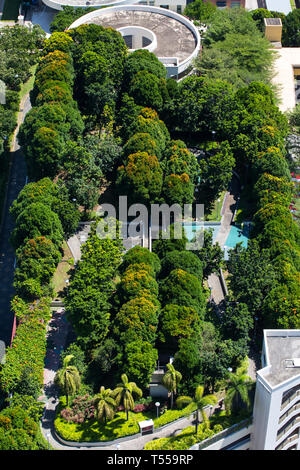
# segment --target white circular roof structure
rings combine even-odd
[[[58,10],[62,10],[64,6],[70,6],[75,8],[78,7],[86,8],[91,7],[95,7],[95,8],[99,7],[116,5],[131,4],[135,3],[140,0],[42,0],[45,5],[51,8]]]
[[[194,24],[185,17],[172,11],[156,7],[129,4],[100,9],[89,13],[76,20],[70,27],[70,29],[85,24],[97,24],[104,27],[110,27],[116,30],[120,31],[129,49],[133,50],[145,48],[154,53],[165,66],[167,70],[168,77],[177,76],[186,70],[191,64],[194,58],[198,55],[200,48],[200,36],[198,31]]]

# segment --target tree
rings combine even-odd
[[[162,379],[162,383],[167,389],[171,394],[171,408],[173,408],[174,395],[178,394],[177,393],[178,384],[180,383],[182,378],[182,374],[174,368],[173,364],[169,363],[167,365],[167,371],[164,375]]]
[[[159,258],[155,253],[151,252],[146,248],[139,246],[141,245],[136,245],[125,253],[122,259],[122,263],[119,270],[123,273],[130,265],[135,264],[144,264],[149,265],[152,269],[153,272],[156,276],[160,272],[161,266]]]
[[[192,133],[199,132],[207,135],[212,135],[212,131],[216,132],[216,136],[225,137],[235,126],[237,104],[234,98],[234,90],[231,84],[226,81],[192,75],[180,82],[178,90],[179,97],[174,100],[174,112],[169,120],[171,128],[178,128],[185,132]]]
[[[160,315],[160,324],[158,337],[163,346],[169,351],[175,352],[178,351],[179,345],[182,338],[191,338],[195,333],[201,335],[200,322],[199,316],[193,308],[171,304],[165,306]]]
[[[288,14],[283,21],[282,40],[283,47],[300,47],[300,13],[299,9],[295,9]]]
[[[201,282],[203,274],[202,263],[195,253],[186,250],[181,251],[174,250],[167,253],[165,257],[161,260],[161,268],[160,277],[164,278],[168,276],[172,270],[177,269],[182,269],[187,272],[197,277]]]
[[[47,442],[42,438],[39,425],[28,413],[22,406],[18,405],[12,407],[8,407],[1,411],[0,416],[0,450],[12,451],[21,450],[19,451],[38,450],[47,450]]]
[[[106,389],[101,385],[100,392],[96,395],[95,400],[97,408],[97,417],[98,421],[104,421],[106,426],[107,420],[111,421],[114,417],[117,405],[113,397],[113,393],[111,389]]]
[[[52,211],[49,207],[44,204],[36,202],[28,205],[19,215],[16,220],[16,226],[13,231],[11,239],[14,247],[17,248],[29,240],[37,237],[44,236],[49,239],[58,247],[59,247],[63,239],[63,229],[61,223],[57,214]]]
[[[203,2],[203,0],[194,0],[194,1],[190,3],[185,7],[184,11],[184,15],[194,20],[198,20],[202,23],[208,23],[211,18],[217,9],[215,5],[208,1]]]
[[[163,65],[154,54],[145,49],[139,49],[129,54],[126,60],[124,70],[123,86],[126,90],[132,80],[139,72],[144,71],[150,73],[158,78],[166,79],[166,69]]]
[[[164,230],[159,231],[158,238],[153,240],[153,251],[161,260],[165,257],[168,252],[176,250],[180,251],[184,251],[188,242],[185,232],[184,227],[180,224],[176,223],[170,225]]]
[[[95,10],[94,8],[90,7],[82,9],[83,8],[74,8],[70,6],[63,6],[63,9],[56,14],[53,19],[50,25],[50,32],[53,33],[57,31],[63,32],[77,19],[82,16],[90,12]]]
[[[205,204],[206,211],[209,210],[212,204],[220,195],[222,191],[227,190],[229,184],[232,178],[232,174],[235,164],[235,160],[229,145],[228,142],[223,142],[215,148],[207,152],[206,156],[200,160],[199,164],[200,170],[200,182],[198,185],[199,192],[198,199],[201,203]]]
[[[188,405],[188,404],[192,403],[197,406],[196,417],[196,423],[195,432],[197,435],[199,420],[199,409],[201,414],[203,422],[204,422],[205,428],[209,427],[209,422],[205,410],[206,407],[216,405],[217,401],[218,401],[216,396],[212,394],[213,395],[204,395],[204,386],[200,385],[196,388],[194,399],[188,397],[182,396],[177,398],[176,403],[177,407],[181,408]]]
[[[276,280],[276,275],[267,249],[260,249],[257,240],[250,240],[247,250],[239,245],[229,253],[228,269],[230,274],[229,278],[230,286],[235,300],[247,304],[249,310],[254,317],[261,318],[261,307],[265,298],[273,287]]]
[[[202,318],[204,314],[205,297],[203,291],[201,283],[197,277],[181,269],[174,269],[169,275],[169,276],[161,281],[160,288],[160,298],[163,305],[172,304],[180,305],[193,308],[198,314]]]
[[[126,143],[123,149],[123,158],[127,159],[129,155],[139,152],[146,152],[150,155],[155,155],[161,161],[161,150],[158,145],[155,139],[147,132],[137,133],[132,135]]]
[[[131,264],[126,270],[123,274],[119,285],[117,294],[119,300],[123,303],[140,296],[143,290],[147,290],[151,295],[156,296],[158,295],[158,285],[156,281],[153,277],[149,265],[141,264]]]
[[[158,357],[158,351],[149,342],[136,339],[136,341],[125,343],[124,352],[120,357],[119,366],[123,368],[125,374],[140,384],[140,385],[144,390],[149,386],[150,380],[157,363]]]
[[[225,404],[226,409],[228,413],[239,413],[241,403],[244,403],[248,408],[250,405],[249,392],[252,386],[253,382],[250,377],[249,377],[242,371],[241,373],[235,374],[230,373],[226,391]]]
[[[122,344],[130,343],[137,340],[144,341],[153,344],[155,343],[159,312],[159,304],[156,297],[152,296],[150,291],[146,290],[141,290],[138,294],[139,296],[135,297],[123,304],[116,316],[114,323],[114,334]]]
[[[156,199],[160,196],[162,185],[162,170],[156,156],[150,155],[146,152],[137,152],[137,153],[129,155],[126,164],[118,168],[118,175],[117,184],[119,195],[127,194],[131,204],[135,203],[146,204],[154,203]]]
[[[79,372],[75,366],[70,365],[71,360],[73,359],[73,355],[69,355],[64,358],[63,367],[59,370],[57,372],[55,376],[55,382],[61,389],[66,396],[67,402],[67,407],[69,403],[69,396],[75,394],[79,390],[81,383]]]
[[[145,106],[154,109],[159,113],[162,109],[165,102],[169,99],[168,92],[166,85],[166,79],[160,78],[144,70],[137,73],[132,79],[129,86],[128,90],[128,94],[132,96],[137,105]]]
[[[193,153],[188,150],[186,145],[183,141],[179,140],[171,140],[164,153],[164,158],[162,164],[164,171],[165,175],[180,175],[184,174],[184,173],[188,175],[192,183],[196,183],[198,179],[199,175],[199,165],[196,157]]]
[[[194,197],[194,186],[190,179],[189,174],[184,173],[180,175],[173,174],[166,176],[164,181],[162,189],[164,202],[171,206],[174,204],[178,204],[182,207],[184,207],[184,204],[192,204]]]
[[[134,396],[141,398],[142,396],[142,390],[137,386],[135,382],[129,382],[126,374],[121,374],[121,381],[114,390],[112,394],[116,402],[117,407],[121,404],[123,405],[127,415],[127,421],[129,416],[129,410],[134,410]]]
[[[113,280],[117,269],[121,261],[122,245],[120,239],[101,238],[97,236],[96,229],[94,225],[89,238],[82,248],[82,256],[80,261],[73,272],[65,300],[67,315],[70,320],[77,334],[77,339],[81,346],[85,351],[90,350],[101,343],[105,338],[108,332],[110,315],[110,304],[109,299],[113,292],[114,288]]]
[[[213,233],[212,229],[208,229],[210,230],[205,230],[203,234],[200,233],[197,238],[197,234],[193,240],[193,243],[199,243],[199,247],[193,252],[199,257],[203,267],[203,276],[206,280],[209,275],[215,272],[218,272],[221,266],[224,256],[223,252],[218,242],[213,244]]]

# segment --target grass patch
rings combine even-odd
[[[19,91],[20,100],[22,100],[33,88],[35,79],[35,75],[38,64],[31,66],[30,69],[29,68],[31,76],[27,82],[23,83],[22,82],[20,93]]]
[[[222,217],[221,214],[222,205],[223,203],[226,192],[227,191],[223,191],[220,196],[214,203],[211,213],[205,217],[205,220],[208,221],[220,221]],[[220,202],[217,201],[219,200]]]
[[[21,2],[21,0],[5,0],[5,2],[2,16],[1,20],[17,20],[19,15],[19,9]]]
[[[67,285],[66,280],[68,280],[70,276],[69,271],[73,269],[74,263],[74,259],[70,250],[66,242],[64,241],[62,246],[63,252],[63,257],[57,267],[53,277],[52,282],[54,290],[55,295],[54,296],[54,300],[62,300],[64,293],[64,289]]]

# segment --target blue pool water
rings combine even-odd
[[[242,231],[241,227],[233,226],[232,226],[229,234],[225,243],[225,247],[226,246],[230,248],[235,248],[236,244],[241,242],[243,247],[247,247],[248,239],[249,238],[248,229],[247,230],[245,226]]]
[[[193,222],[189,223],[184,223],[183,225],[185,230],[186,236],[190,242],[194,238],[195,234],[197,231],[202,229],[203,226],[205,230],[213,229],[213,241],[215,241],[215,239],[220,228],[220,225],[212,225],[208,224],[202,225],[204,224],[197,224],[196,222]]]
[[[229,250],[233,249],[237,244],[237,243],[241,243],[243,247],[247,248],[247,246],[250,234],[250,225],[246,224],[247,225],[243,225],[243,229],[239,226],[232,226],[229,234],[226,240],[224,247],[224,256],[225,260],[228,260],[228,255]]]

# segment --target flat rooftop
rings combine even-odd
[[[279,90],[279,99],[280,97],[279,109],[283,112],[293,109],[296,105],[295,78],[294,67],[300,66],[300,48],[289,47],[291,48],[282,48],[276,50],[276,57],[274,63],[274,76],[272,80],[273,84],[277,86]]]
[[[85,25],[91,23],[100,25],[104,27],[110,27],[117,29],[127,26],[139,26],[150,30],[156,35],[157,43],[157,48],[152,52],[158,57],[172,57],[177,58],[179,63],[188,58],[194,51],[197,45],[196,39],[192,31],[185,25],[179,21],[162,13],[149,11],[127,10],[116,10],[116,11],[94,17],[85,21]],[[101,9],[101,12],[106,11]]]
[[[278,330],[274,332],[271,330],[267,330],[265,336],[265,346],[268,356],[269,361],[268,365],[271,365],[270,372],[263,376],[272,386],[276,386],[289,379],[300,375],[300,330]],[[295,359],[295,364],[294,368],[291,359]]]

